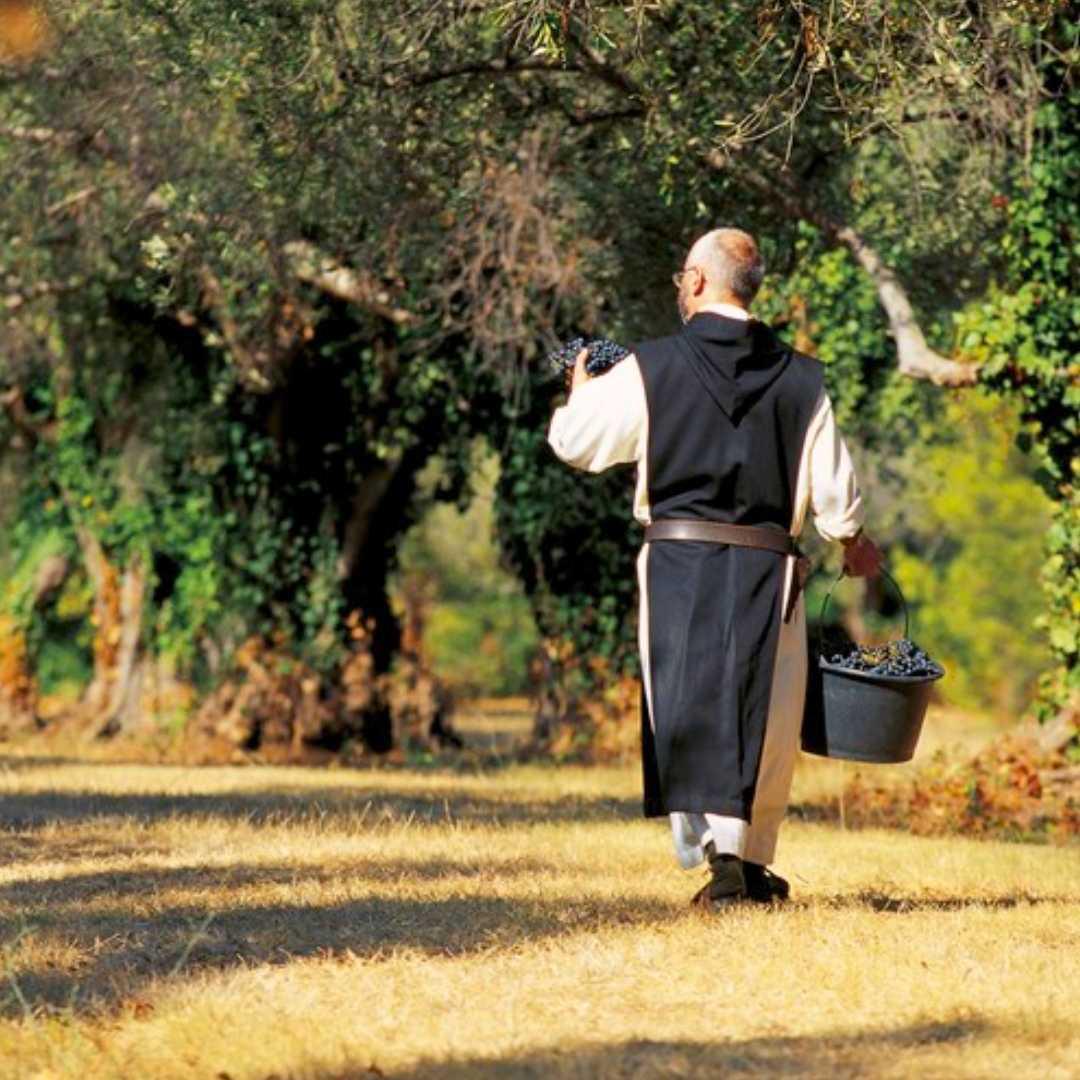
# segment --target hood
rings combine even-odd
[[[790,359],[790,352],[776,337],[771,328],[756,320],[734,319],[710,312],[702,312],[695,315],[686,323],[680,336],[682,350],[694,372],[711,398],[736,426],[746,411],[784,371]]]

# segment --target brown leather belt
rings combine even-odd
[[[703,541],[769,550],[783,555],[798,554],[795,538],[777,529],[685,519],[668,519],[654,522],[645,527],[645,541],[664,540],[680,540]]]
[[[784,613],[784,621],[789,622],[800,592],[809,574],[809,560],[800,554],[794,537],[777,529],[686,519],[665,519],[646,525],[644,535],[645,542],[664,540],[704,541],[767,550],[786,556],[797,556],[797,561],[790,592]]]

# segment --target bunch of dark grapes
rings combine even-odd
[[[829,667],[881,676],[937,678],[944,674],[944,670],[910,639],[904,638],[880,646],[850,645],[847,652],[832,652],[824,658]]]
[[[587,341],[579,336],[567,342],[548,355],[548,361],[556,373],[569,377],[575,364],[578,353],[584,348],[588,348],[588,355],[585,362],[585,369],[589,375],[595,376],[605,372],[629,355],[629,350],[606,338],[598,338]]]

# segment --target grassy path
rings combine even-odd
[[[741,910],[709,919],[685,908],[702,875],[675,868],[664,827],[638,818],[635,771],[517,767],[485,776],[384,771],[112,765],[0,757],[0,1003],[0,1078],[173,1078],[336,1080],[348,1077],[648,1077],[785,1076],[1074,1077],[1080,1074],[1080,850],[845,831],[832,822],[792,821],[777,866],[792,878],[796,898],[785,910]],[[804,792],[821,783],[807,774]]]

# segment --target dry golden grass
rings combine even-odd
[[[336,1080],[357,1077],[714,1077],[723,1075],[833,1077],[1074,1077],[1080,1074],[1080,849],[846,831],[831,819],[832,764],[804,768],[796,795],[803,817],[788,824],[778,865],[792,880],[796,898],[783,910],[748,909],[706,918],[685,907],[702,876],[675,868],[665,827],[639,819],[635,769],[516,766],[488,774],[264,767],[214,768],[76,762],[11,754],[0,759],[0,980],[0,1078],[173,1078]]]

